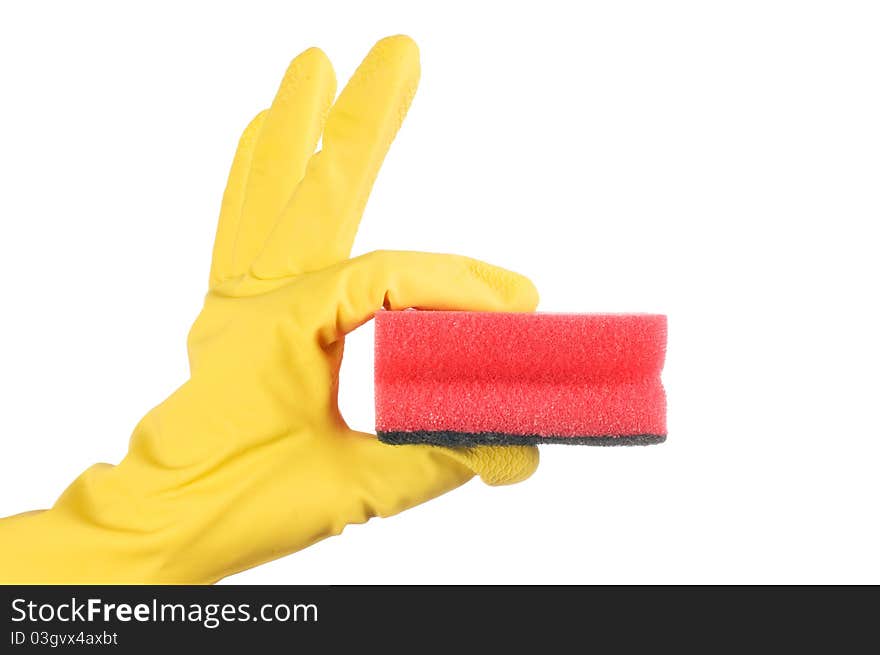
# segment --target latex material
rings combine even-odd
[[[270,109],[254,118],[241,139],[223,199],[206,302],[188,337],[191,379],[143,418],[134,431],[127,456],[117,465],[96,464],[71,484],[51,509],[0,520],[0,582],[59,583],[206,583],[295,551],[374,515],[388,516],[457,487],[477,473],[492,485],[526,479],[538,464],[534,448],[484,448],[451,450],[428,446],[388,446],[348,428],[337,410],[336,389],[344,335],[369,319],[379,307],[531,311],[538,299],[533,284],[519,275],[459,256],[398,252],[377,252],[348,260],[349,251],[372,183],[413,97],[419,75],[418,49],[408,37],[392,37],[377,43],[328,114],[335,92],[334,73],[324,53],[310,49],[293,61]],[[322,152],[313,156],[326,117]],[[70,436],[88,430],[88,426],[71,426]]]

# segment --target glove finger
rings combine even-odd
[[[256,145],[266,117],[267,112],[263,111],[256,116],[245,129],[240,139],[228,177],[227,185],[223,196],[213,250],[209,284],[212,288],[232,275],[232,265],[234,244],[244,203],[245,191]]]
[[[319,292],[330,301],[319,321],[320,338],[325,345],[332,343],[368,320],[381,308],[394,309],[417,308],[421,309],[523,312],[534,311],[538,302],[538,293],[531,281],[519,274],[465,256],[401,251],[376,251],[347,261],[316,274],[316,283],[325,286]]]
[[[538,467],[539,461],[539,452],[536,446],[477,446],[466,448],[441,448],[447,455],[468,467],[486,483],[492,486],[498,486],[518,483],[530,477]]]
[[[312,158],[305,177],[284,211],[263,252],[252,270],[259,278],[274,278],[323,268],[347,258],[366,202],[379,168],[406,114],[417,87],[420,71],[418,48],[409,37],[397,36],[384,39],[377,43],[364,60],[330,111],[322,140],[322,150]]]
[[[526,479],[536,469],[538,462],[537,448],[531,447],[490,447],[451,449],[427,445],[392,446],[379,442],[373,434],[351,431],[343,434],[339,446],[339,453],[347,479],[355,480],[358,499],[366,511],[364,519],[372,515],[389,516],[429,500],[461,485],[477,474],[490,484],[508,484]]]
[[[327,56],[319,48],[310,48],[295,58],[288,67],[268,113],[254,153],[251,173],[248,178],[240,228],[236,243],[234,264],[238,273],[245,272],[263,248],[281,212],[303,177],[309,160],[314,153],[322,131],[327,113],[336,93],[335,73]]]

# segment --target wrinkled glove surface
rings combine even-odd
[[[118,465],[96,464],[74,481],[51,509],[0,520],[0,583],[206,583],[296,551],[373,516],[389,516],[453,489],[477,474],[491,485],[522,481],[534,471],[539,459],[535,448],[489,447],[469,449],[383,445],[372,435],[351,431],[338,411],[336,398],[344,335],[371,318],[381,307],[517,311],[534,311],[538,293],[525,277],[462,256],[382,251],[349,259],[350,249],[373,181],[414,95],[419,77],[418,49],[407,36],[383,39],[371,51],[335,103],[335,76],[327,57],[313,48],[293,60],[270,108],[256,116],[241,138],[223,199],[205,305],[188,336],[191,379],[143,418],[134,431],[127,456]]]

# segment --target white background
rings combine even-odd
[[[429,7],[415,2],[143,3],[3,3],[0,13],[0,515],[50,506],[68,482],[95,461],[119,461],[135,422],[186,378],[185,336],[202,303],[220,197],[239,131],[271,98],[289,59],[312,44],[326,50],[342,84],[376,39],[407,32],[422,46],[422,86],[375,187],[354,252],[393,248],[460,252],[521,271],[536,281],[546,311],[643,311],[669,314],[670,338],[665,380],[669,399],[669,440],[660,447],[621,449],[546,447],[538,473],[525,484],[497,489],[475,482],[395,518],[371,521],[295,555],[227,579],[239,583],[428,583],[880,582],[878,360],[877,227],[880,211],[880,20],[876,2],[750,2],[459,3],[447,1]],[[349,339],[341,392],[341,407],[353,428],[372,429],[372,327],[368,324]]]

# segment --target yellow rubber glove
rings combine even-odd
[[[386,446],[370,435],[349,430],[338,410],[336,396],[344,335],[371,318],[380,307],[533,311],[538,299],[532,283],[517,274],[460,256],[401,252],[377,252],[347,260],[372,183],[414,95],[419,76],[418,50],[410,38],[399,36],[378,42],[331,109],[336,84],[330,63],[319,49],[308,50],[293,61],[270,109],[254,118],[241,139],[223,200],[207,298],[189,336],[191,378],[136,426],[127,455],[119,465],[95,464],[72,483],[51,509],[0,520],[0,583],[207,583],[300,549],[373,516],[389,516],[459,486],[477,473],[489,484],[506,484],[527,478],[538,464],[535,448],[495,447],[451,450],[428,446]],[[313,154],[323,132],[323,150]]]

